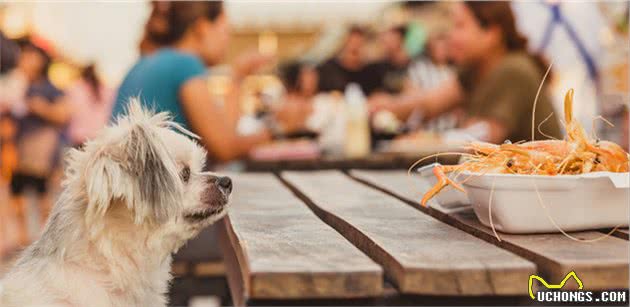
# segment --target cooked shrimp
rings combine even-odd
[[[583,127],[573,116],[573,89],[570,89],[565,96],[564,104],[565,126],[568,136],[563,140],[555,140],[535,141],[520,143],[507,143],[499,145],[481,142],[475,142],[468,144],[465,148],[473,152],[465,161],[458,165],[448,166],[437,165],[433,171],[438,181],[424,196],[422,200],[422,205],[426,206],[428,201],[449,185],[463,191],[458,182],[445,176],[450,172],[460,172],[464,171],[483,174],[494,173],[534,175],[570,175],[601,171],[618,172],[628,172],[630,167],[629,154],[618,145],[612,142],[589,139]]]

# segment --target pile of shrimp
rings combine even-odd
[[[481,142],[471,143],[465,147],[470,153],[463,153],[464,161],[457,165],[437,166],[432,170],[438,181],[424,196],[421,202],[423,206],[444,188],[449,185],[463,192],[464,190],[456,179],[461,172],[488,174],[510,174],[533,175],[572,175],[603,171],[614,172],[628,172],[630,155],[615,143],[588,137],[582,125],[573,118],[572,110],[574,90],[570,89],[565,96],[564,105],[564,124],[567,134],[564,140],[550,140],[515,143],[506,142],[500,145]],[[446,173],[455,173],[454,179],[447,177]]]

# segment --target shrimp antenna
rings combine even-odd
[[[599,139],[598,138],[596,131],[596,121],[599,120],[603,121],[604,122],[611,127],[615,127],[615,125],[605,118],[603,116],[599,115],[592,119],[592,131],[591,129],[592,134],[595,139]]]
[[[441,153],[432,154],[422,158],[414,162],[407,170],[407,175],[411,177],[411,173],[414,169],[417,166],[424,161],[431,158],[436,157],[436,158],[441,156],[448,155],[472,156],[474,156],[472,154],[461,152],[439,152]]]
[[[552,117],[554,113],[552,111],[544,120],[539,123],[537,129],[540,134],[550,139],[556,139],[556,138],[543,132],[540,127]]]
[[[536,96],[533,104],[532,117],[531,134],[532,132],[532,141],[536,140],[535,139],[535,113],[538,99],[543,86],[548,75],[552,67],[553,63],[553,61],[551,61],[544,75],[538,88]]]

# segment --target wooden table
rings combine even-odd
[[[574,270],[584,283],[585,290],[627,289],[629,261],[627,231],[591,243],[574,242],[559,234],[525,235],[501,234],[501,243],[494,237],[490,229],[481,225],[469,207],[446,210],[434,201],[430,209],[420,207],[418,201],[428,185],[420,178],[407,176],[404,171],[354,171],[345,172],[332,171],[233,174],[235,189],[228,216],[221,221],[219,240],[223,250],[228,281],[234,305],[337,305],[360,304],[396,305],[529,304],[535,303],[528,297],[528,279],[531,274],[538,274],[550,283],[559,283],[569,271]],[[604,231],[587,231],[572,234],[580,238],[603,237]],[[567,287],[577,287],[576,283],[569,281]]]
[[[290,170],[334,170],[367,169],[381,170],[406,169],[416,161],[436,152],[428,153],[406,154],[374,153],[362,158],[349,158],[325,156],[315,159],[277,160],[245,160],[245,169],[249,172],[276,172]],[[420,166],[436,162],[444,164],[454,164],[459,160],[459,156],[443,156],[438,159],[429,159],[417,166]]]

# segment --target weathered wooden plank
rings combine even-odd
[[[226,216],[217,223],[222,224],[217,229],[218,240],[225,264],[226,270],[226,277],[229,287],[232,300],[234,306],[245,306],[249,295],[248,289],[250,288],[249,269],[248,264],[244,258],[243,250],[232,228],[229,216]]]
[[[229,210],[229,217],[225,220],[221,235],[224,246],[227,240],[230,250],[223,252],[232,257],[232,267],[238,266],[239,278],[230,277],[232,284],[241,283],[240,288],[236,285],[235,302],[240,305],[250,299],[331,298],[351,298],[377,296],[382,293],[382,269],[375,263],[331,228],[320,220],[272,174],[231,174],[235,186]],[[228,275],[233,274],[228,267]]]
[[[411,204],[422,211],[427,212],[450,224],[524,257],[536,263],[539,271],[550,283],[560,282],[568,272],[573,270],[579,275],[588,290],[628,288],[628,265],[629,259],[628,242],[615,237],[607,237],[595,242],[586,243],[574,241],[560,234],[520,235],[511,235],[499,233],[502,241],[498,242],[491,229],[482,225],[470,208],[458,208],[450,210],[440,206],[434,202],[428,210],[418,204],[424,192],[428,189],[428,181],[416,176],[410,177],[404,172],[398,171],[374,172],[370,171],[350,171],[351,176],[375,186]],[[595,239],[605,235],[600,232],[594,231],[572,233],[573,236],[584,239]]]
[[[629,230],[626,228],[624,229],[617,229],[611,233],[611,235],[627,240],[629,240],[630,234]],[[610,229],[602,231],[605,233],[609,233],[611,231]]]
[[[394,198],[357,182],[338,171],[302,172],[285,172],[281,175],[297,194],[301,196],[321,218],[381,265],[402,293],[434,295],[480,295],[493,294],[497,295],[526,294],[528,289],[522,285],[535,270],[535,266],[530,262],[439,221],[408,206]]]
[[[418,155],[402,155],[382,154],[376,153],[365,157],[348,159],[350,158],[330,157],[326,156],[314,159],[280,160],[245,160],[245,168],[250,172],[273,172],[289,170],[316,170],[337,169],[347,170],[355,168],[366,169],[405,169],[418,160]],[[450,164],[457,163],[459,157],[445,156],[437,160],[444,164]],[[429,160],[417,166],[420,166],[436,162],[435,160]],[[431,152],[424,155],[434,154]]]

